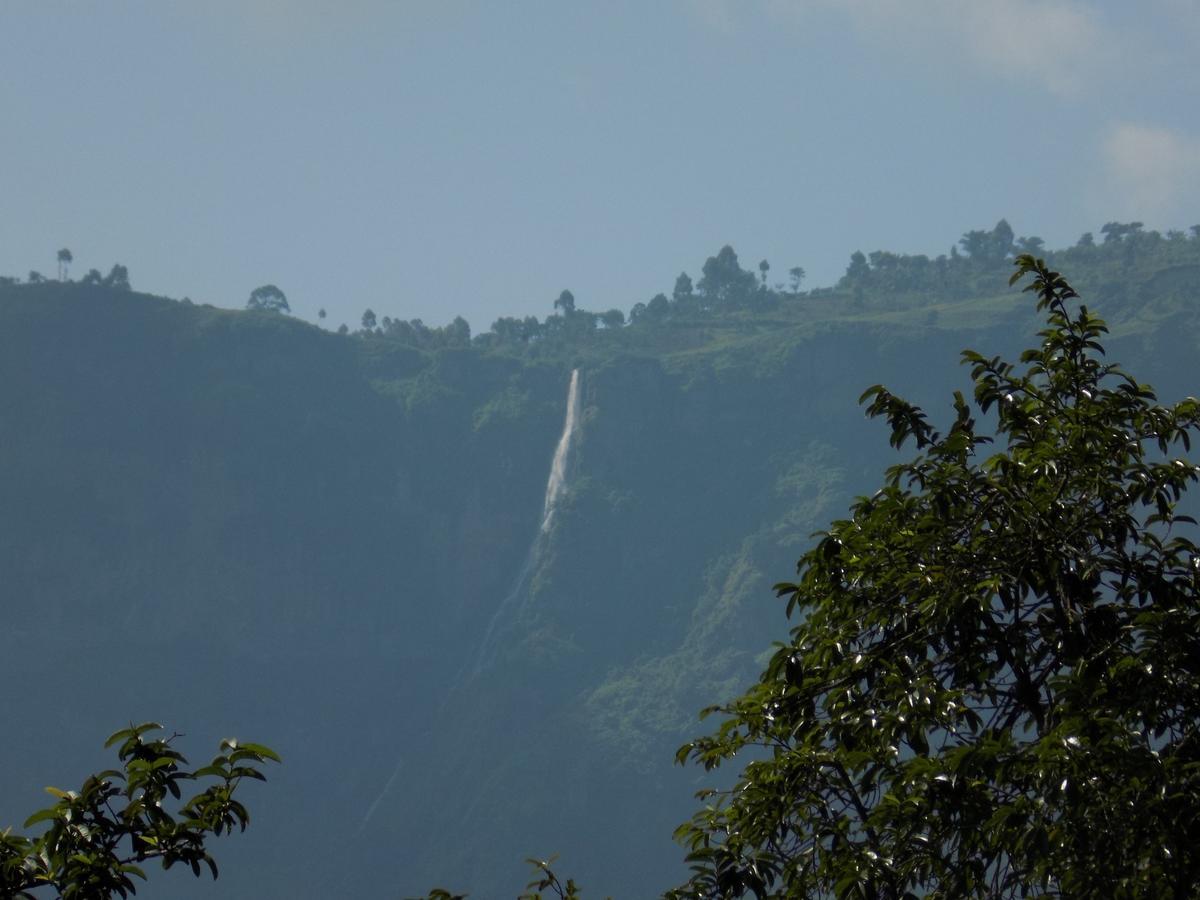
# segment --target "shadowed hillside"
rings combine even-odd
[[[681,873],[669,833],[690,811],[698,774],[671,766],[674,748],[697,728],[695,710],[741,689],[784,624],[769,586],[788,575],[812,532],[839,515],[891,459],[855,404],[863,389],[880,381],[939,415],[962,380],[955,363],[962,347],[1009,355],[1028,343],[1036,320],[1030,300],[1007,288],[1004,257],[943,263],[873,255],[834,288],[802,294],[752,289],[735,272],[694,296],[647,303],[629,325],[608,327],[561,310],[524,336],[505,325],[471,339],[459,330],[432,335],[390,324],[343,337],[271,312],[227,312],[89,284],[0,285],[0,565],[6,626],[0,637],[0,672],[7,680],[0,824],[38,806],[41,785],[68,782],[95,768],[101,737],[128,720],[155,719],[196,734],[252,732],[286,757],[269,789],[251,797],[256,826],[224,852],[221,890],[229,895],[404,896],[448,880],[480,897],[521,881],[523,856],[556,852],[592,891],[634,896]],[[1111,321],[1110,355],[1172,397],[1195,391],[1200,241],[1134,236],[1057,254],[1088,302]],[[580,419],[561,504],[522,589],[502,613],[541,523],[543,496],[574,367],[581,371]],[[471,668],[492,619],[500,649],[476,675]],[[170,880],[172,897],[205,893],[189,876]]]

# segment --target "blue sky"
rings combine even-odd
[[[124,262],[136,289],[238,308],[260,283],[277,283],[303,319],[326,307],[328,326],[357,323],[363,309],[438,325],[461,313],[480,331],[500,315],[547,314],[564,287],[587,309],[624,308],[670,288],[681,269],[697,275],[705,257],[731,242],[748,269],[767,258],[773,282],[802,265],[812,286],[836,281],[854,249],[942,253],[965,231],[1008,218],[1017,232],[1064,246],[1109,220],[1138,219],[1163,230],[1200,224],[1200,0],[1089,3],[1054,0],[611,0],[603,2],[330,2],[267,0],[91,3],[7,0],[0,16],[0,274],[53,273],[55,252],[65,245],[76,255],[72,275]]]

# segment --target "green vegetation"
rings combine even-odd
[[[176,737],[146,738],[163,726],[146,723],[120,730],[109,737],[104,746],[116,746],[121,770],[105,770],[87,778],[78,792],[47,788],[57,802],[25,819],[24,828],[42,824],[44,832],[30,838],[5,829],[0,835],[0,895],[6,898],[38,898],[44,889],[68,900],[96,900],[136,894],[137,879],[145,880],[144,862],[159,861],[165,870],[182,863],[198,878],[206,871],[216,880],[219,870],[205,843],[208,838],[247,828],[250,813],[234,795],[243,780],[266,780],[258,767],[269,761],[280,762],[278,755],[263,745],[222,740],[219,755],[206,766],[188,771],[186,758],[172,746]],[[208,779],[214,782],[184,802],[181,792],[189,782]],[[166,805],[178,800],[178,809],[173,813]]]
[[[669,298],[664,293],[634,304],[627,317],[615,310],[597,314],[581,308],[567,289],[553,302],[555,312],[544,319],[502,317],[474,340],[481,348],[559,360],[574,354],[602,357],[621,352],[667,353],[714,343],[749,330],[811,326],[815,322],[861,320],[908,313],[937,314],[995,294],[1011,260],[1017,253],[1034,253],[1052,264],[1079,272],[1080,287],[1118,317],[1146,314],[1134,285],[1155,273],[1169,290],[1158,296],[1158,303],[1180,302],[1200,285],[1200,225],[1188,233],[1145,231],[1141,223],[1107,223],[1101,230],[1105,240],[1098,244],[1086,233],[1075,247],[1048,253],[1040,237],[1017,237],[1005,219],[992,228],[968,231],[948,254],[934,258],[881,251],[853,253],[844,277],[835,286],[801,292],[805,271],[798,266],[789,269],[790,287],[767,285],[768,260],[758,263],[759,275],[742,268],[734,248],[726,246],[705,261],[698,282],[681,272]],[[383,318],[383,329],[365,325],[359,335],[380,337],[423,349],[452,343],[419,321],[408,323]]]
[[[678,755],[713,769],[752,747],[764,752],[739,778],[678,832],[696,872],[678,897],[795,896],[883,897],[1182,896],[1200,880],[1200,854],[1193,840],[1200,805],[1200,554],[1180,526],[1196,524],[1175,507],[1200,468],[1172,453],[1200,429],[1200,406],[1195,399],[1160,407],[1150,389],[1101,359],[1104,323],[1085,308],[1067,309],[1074,289],[1039,260],[1022,255],[1016,277],[1032,272],[1039,310],[1050,310],[1042,343],[1015,365],[967,351],[978,414],[996,414],[995,438],[979,432],[970,403],[956,393],[954,422],[944,434],[934,430],[921,410],[878,386],[865,392],[870,415],[887,418],[896,448],[911,438],[921,452],[913,461],[890,468],[883,489],[855,503],[850,520],[838,521],[799,562],[800,581],[776,586],[800,622],[771,658],[756,687],[730,703],[709,709],[728,715],[714,736],[686,745]]]
[[[0,566],[8,595],[32,598],[7,607],[0,658],[38,703],[12,698],[3,712],[10,740],[0,784],[0,823],[17,823],[39,802],[31,787],[92,768],[84,748],[44,736],[95,733],[116,718],[186,720],[197,733],[230,733],[249,720],[289,757],[251,832],[222,852],[222,892],[233,896],[401,894],[449,879],[474,897],[504,896],[523,881],[521,858],[533,850],[562,852],[563,867],[598,896],[641,896],[689,877],[670,832],[692,813],[696,788],[730,788],[736,773],[674,767],[671,753],[695,733],[695,710],[735,700],[769,663],[781,629],[770,586],[894,459],[872,423],[852,412],[863,387],[880,382],[927,409],[953,391],[952,372],[937,364],[969,346],[1013,360],[1039,318],[1020,292],[1002,287],[1012,264],[960,251],[947,255],[945,290],[935,260],[864,253],[854,278],[809,291],[769,284],[782,265],[745,271],[731,250],[625,314],[562,306],[473,335],[462,319],[439,328],[378,313],[374,326],[344,337],[289,316],[177,303],[95,280],[0,284]],[[1171,400],[1196,393],[1200,238],[1114,228],[1046,257],[1106,312],[1108,350]],[[560,507],[534,552],[549,464],[562,424],[573,368],[581,371],[579,427]],[[471,676],[485,629],[495,634],[495,663]],[[100,656],[120,694],[86,690]],[[136,635],[138,654],[112,653]]]
[[[1193,840],[1200,794],[1200,550],[1181,530],[1197,522],[1176,509],[1200,468],[1174,453],[1200,431],[1200,404],[1194,398],[1160,407],[1152,390],[1102,358],[1105,323],[1082,306],[1070,309],[1077,292],[1041,260],[1023,254],[1013,281],[1031,274],[1038,310],[1049,312],[1040,346],[1022,353],[1020,366],[966,351],[974,383],[973,405],[956,391],[953,424],[944,434],[933,429],[923,411],[878,385],[862,394],[870,415],[887,419],[894,448],[912,439],[920,453],[913,461],[889,468],[884,488],[855,502],[850,519],[837,521],[798,562],[799,581],[775,586],[800,622],[772,655],[756,686],[734,700],[704,710],[726,717],[714,735],[684,745],[676,759],[712,769],[750,756],[734,787],[700,791],[705,807],[677,830],[694,874],[671,898],[836,896],[873,898],[986,896],[1181,897],[1200,880],[1200,854]],[[972,408],[995,417],[994,436],[980,432]],[[545,863],[542,886],[560,883]]]

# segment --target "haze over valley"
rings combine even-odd
[[[112,762],[104,737],[140,722],[160,722],[192,764],[202,767],[222,737],[262,742],[267,783],[238,782],[253,823],[211,841],[220,880],[146,862],[145,897],[414,897],[438,885],[479,898],[515,896],[529,879],[527,857],[549,858],[596,897],[653,897],[690,877],[673,831],[701,808],[696,791],[733,785],[743,759],[715,771],[675,761],[679,747],[716,727],[698,712],[747,692],[797,624],[775,593],[818,538],[916,450],[892,435],[903,415],[863,416],[863,392],[878,384],[920,407],[945,434],[965,426],[953,392],[977,398],[962,350],[1013,360],[1047,338],[1047,314],[1011,275],[1026,256],[1060,272],[1107,326],[1103,352],[1170,404],[1200,392],[1200,134],[1196,4],[1151,0],[1137,15],[1121,4],[1004,0],[986,4],[843,2],[604,4],[287,4],[257,2],[195,6],[16,4],[1,9],[0,106],[10,127],[0,154],[0,672],[0,832],[48,803],[43,786],[75,787]],[[980,410],[981,430],[1011,413]]]

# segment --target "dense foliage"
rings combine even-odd
[[[105,747],[116,745],[122,769],[103,771],[88,777],[78,792],[48,788],[56,803],[27,817],[24,828],[41,825],[45,831],[31,838],[7,829],[0,833],[0,896],[7,898],[36,898],[44,888],[67,900],[104,900],[115,895],[124,897],[137,893],[134,878],[146,879],[142,863],[158,860],[165,869],[178,863],[189,867],[198,878],[205,870],[217,879],[218,868],[206,845],[206,839],[247,827],[250,813],[234,795],[243,780],[266,780],[259,768],[266,761],[280,761],[278,755],[263,745],[222,740],[219,754],[206,766],[189,771],[186,758],[172,746],[175,738],[146,738],[162,726],[146,723],[120,730],[109,737]],[[204,778],[212,781],[205,789],[182,802],[183,785]],[[175,813],[163,804],[180,801]]]
[[[891,423],[893,446],[914,440],[920,455],[889,470],[882,490],[857,502],[799,562],[799,581],[776,586],[798,623],[751,690],[717,710],[728,716],[714,734],[683,747],[678,755],[712,769],[737,757],[750,759],[732,790],[708,793],[709,803],[680,832],[695,872],[678,897],[785,896],[870,897],[1183,896],[1200,881],[1200,602],[1200,559],[1177,503],[1200,469],[1176,453],[1200,426],[1200,406],[1194,398],[1161,407],[1151,389],[1102,359],[1103,322],[1083,307],[1069,308],[1077,294],[1058,273],[1025,254],[1013,279],[1028,274],[1048,321],[1039,346],[1022,354],[1020,366],[966,351],[975,386],[973,404],[956,393],[954,421],[945,433],[935,431],[921,410],[878,386],[867,391],[868,412]],[[994,417],[994,439],[975,416]]]

